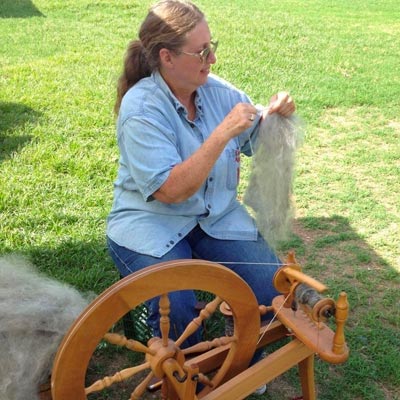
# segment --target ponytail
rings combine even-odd
[[[145,55],[144,49],[140,40],[135,40],[130,42],[126,52],[123,71],[118,81],[117,88],[117,99],[114,108],[114,112],[118,114],[121,103],[123,97],[130,88],[142,78],[150,76],[152,72]]]

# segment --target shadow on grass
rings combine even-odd
[[[0,5],[0,18],[20,18],[41,17],[45,17],[36,7],[31,0],[1,0]]]
[[[291,249],[295,250],[297,259],[305,273],[327,284],[329,288],[329,295],[335,298],[342,290],[347,293],[350,306],[350,313],[346,328],[346,337],[350,350],[349,360],[344,365],[332,366],[321,361],[316,362],[316,377],[319,397],[325,400],[336,399],[351,400],[356,399],[399,399],[396,395],[400,386],[400,360],[398,353],[400,346],[400,306],[399,301],[400,275],[394,260],[386,260],[379,256],[353,228],[346,218],[335,215],[328,218],[301,218],[295,222],[293,239],[280,249],[282,254]]]
[[[385,281],[399,278],[400,274],[396,269],[395,260],[386,260],[379,256],[353,228],[349,223],[348,219],[337,215],[328,218],[312,217],[297,219],[294,224],[292,239],[279,248],[282,253],[292,248],[295,250],[298,259],[308,273],[313,274],[319,279],[327,279],[337,283],[343,279],[343,289],[354,287],[354,282],[344,282],[355,279],[359,284],[365,281],[359,276],[359,272],[371,272],[375,280],[381,279]]]
[[[0,162],[11,156],[12,153],[18,150],[31,140],[32,136],[28,135],[18,135],[18,129],[28,124],[35,124],[42,114],[25,105],[18,103],[4,102],[0,102]]]
[[[47,248],[41,247],[28,250],[27,255],[33,264],[37,266],[40,270],[53,278],[57,279],[72,285],[82,292],[94,292],[98,295],[114,283],[119,280],[119,275],[108,254],[105,241],[92,241],[84,243],[70,240],[64,242],[55,248]]]

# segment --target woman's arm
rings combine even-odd
[[[153,193],[153,197],[159,201],[166,203],[178,203],[186,200],[194,194],[204,183],[218,158],[225,147],[229,140],[239,135],[244,131],[252,126],[253,122],[252,117],[257,113],[257,109],[251,104],[247,103],[238,103],[217,127],[199,149],[191,156],[181,163],[173,167],[167,180],[157,191]],[[290,116],[295,110],[295,106],[294,102],[289,94],[285,92],[281,92],[271,97],[269,105],[265,112],[269,114],[276,112],[286,117]]]
[[[198,191],[207,178],[215,163],[229,141],[253,125],[252,119],[258,110],[251,104],[247,103],[238,103],[232,110],[211,134],[197,151],[192,154],[189,158],[173,167],[168,178],[164,183],[152,196],[157,200],[166,203],[178,203],[186,200]]]

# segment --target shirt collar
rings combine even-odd
[[[167,94],[175,108],[178,114],[187,113],[186,109],[173,93],[161,75],[159,71],[153,71],[152,76],[157,85]],[[197,118],[203,116],[203,111],[201,91],[197,90],[195,98],[196,116]]]

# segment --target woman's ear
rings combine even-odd
[[[161,50],[160,48],[159,54],[161,65],[165,68],[169,68],[173,67],[173,57],[170,50],[166,49],[167,48],[162,48]]]

